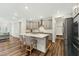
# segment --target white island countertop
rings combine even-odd
[[[26,40],[29,45],[31,38],[32,37],[36,38],[37,42],[37,46],[36,49],[44,53],[46,53],[47,49],[48,49],[47,46],[48,43],[46,42],[48,41],[47,36],[49,36],[49,34],[36,33],[23,33],[20,35],[26,36]]]
[[[39,33],[24,33],[20,34],[23,35],[31,37],[43,38],[49,36],[49,34],[45,34]]]
[[[41,31],[37,30],[33,30],[33,32],[39,33],[43,32],[42,33],[52,34],[52,30],[45,30]]]

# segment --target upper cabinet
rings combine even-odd
[[[52,19],[47,19],[49,20],[42,20],[42,25],[43,25],[45,29],[52,29]]]
[[[47,32],[46,30],[53,30],[52,29],[52,18],[48,18],[46,19],[34,20],[27,20],[26,23],[26,32],[44,32],[42,31]],[[49,32],[51,31],[47,31]]]
[[[39,21],[26,21],[26,29],[38,29],[39,25]]]
[[[43,19],[39,20],[34,20],[28,21],[30,20],[26,21],[26,30],[32,30],[39,29],[40,26],[43,26],[45,30],[46,29],[52,29],[52,19]]]
[[[55,23],[56,29],[56,35],[63,35],[63,23],[65,19],[62,17],[57,17],[56,19],[55,17],[56,25]]]

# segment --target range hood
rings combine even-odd
[[[39,31],[41,32],[45,32],[46,31],[43,25],[43,20],[41,20],[41,23],[39,27]]]

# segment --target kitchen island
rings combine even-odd
[[[26,36],[26,41],[29,45],[31,39],[34,38],[36,41],[37,39],[37,45],[36,43],[37,47],[34,49],[36,49],[44,53],[46,53],[47,49],[48,49],[47,44],[48,46],[47,40],[48,42],[48,38],[46,38],[50,35],[48,34],[36,33],[22,33],[24,34],[20,34],[23,35],[25,38]]]

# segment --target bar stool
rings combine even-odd
[[[30,41],[30,45],[27,44],[26,49],[26,51],[30,52],[30,56],[34,47],[35,48],[36,48],[37,42],[35,39],[36,38],[31,38]]]
[[[22,35],[20,35],[20,47],[22,51],[22,54],[24,51],[25,55],[27,55],[26,46],[26,38]]]
[[[20,35],[20,45],[21,49],[26,53],[26,56],[29,51],[31,56],[31,54],[34,47],[35,49],[37,46],[37,40],[34,39],[36,38],[30,38],[29,41],[30,39],[30,43],[29,45],[26,37],[27,36]]]

